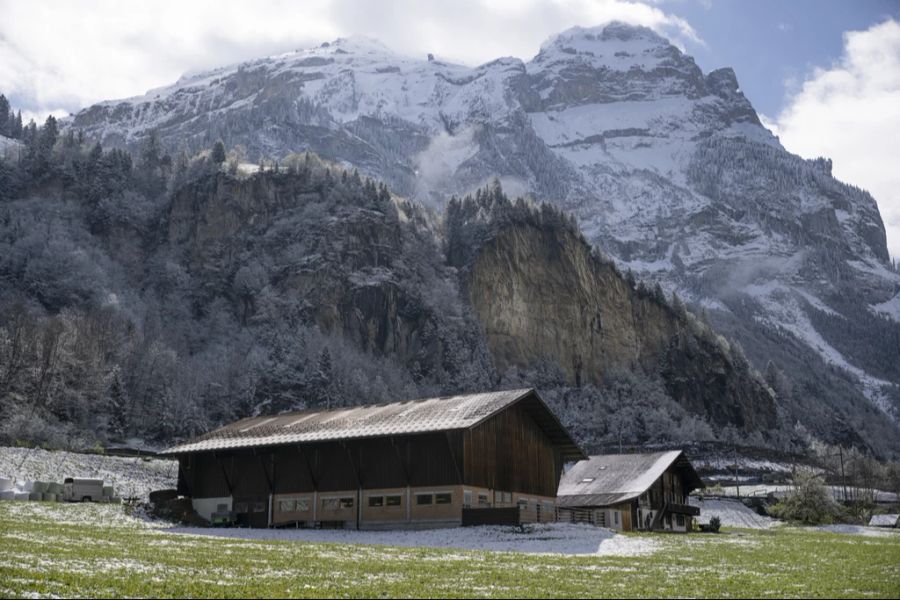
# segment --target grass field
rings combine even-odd
[[[241,540],[180,535],[127,516],[119,506],[1,502],[0,507],[0,597],[62,596],[67,597],[156,596],[302,597],[307,596],[376,597],[416,596],[585,597],[687,596],[692,597],[900,597],[900,535],[864,537],[789,528],[766,530],[734,530],[727,534],[679,536],[649,533],[660,549],[650,555],[597,557],[483,552],[440,549]]]

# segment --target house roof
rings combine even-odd
[[[275,416],[262,416],[247,418],[222,427],[192,440],[165,450],[160,454],[175,455],[207,451],[315,442],[393,436],[472,428],[512,405],[519,403],[561,450],[564,460],[576,460],[587,457],[550,409],[533,389],[513,390],[433,398],[399,402],[287,413]]]
[[[869,526],[890,527],[897,527],[900,522],[900,514],[884,514],[880,515],[873,515],[870,520]]]
[[[652,453],[607,455],[593,456],[576,464],[563,475],[558,492],[557,502],[558,506],[609,506],[636,498],[648,490],[663,473],[671,467],[679,471],[686,481],[685,494],[705,485],[681,450]]]

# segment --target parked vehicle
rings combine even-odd
[[[99,502],[103,500],[103,489],[104,481],[99,479],[95,479],[73,478],[69,477],[64,480],[64,485],[63,500],[71,502],[84,502],[88,501]]]

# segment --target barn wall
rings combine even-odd
[[[184,486],[193,498],[217,498],[231,496],[231,491],[222,468],[227,469],[227,464],[220,464],[213,453],[199,453],[179,457],[179,479],[183,481]]]
[[[526,412],[521,404],[517,404],[489,419],[480,425],[463,433],[464,477],[465,484],[555,498],[562,470],[562,462],[558,451],[543,431]]]

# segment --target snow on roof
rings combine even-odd
[[[591,456],[588,460],[579,462],[563,475],[559,488],[557,503],[562,506],[607,506],[635,498],[646,492],[665,471],[673,466],[682,471],[688,480],[686,493],[703,485],[690,463],[684,456],[682,451],[669,451],[652,453]]]
[[[885,527],[897,527],[900,523],[900,514],[884,514],[880,515],[873,515],[869,523],[869,526]]]
[[[519,401],[553,442],[560,447],[564,458],[577,460],[586,456],[533,388],[433,398],[384,404],[344,407],[328,410],[306,411],[287,413],[276,416],[261,416],[244,419],[222,427],[188,442],[165,450],[161,454],[175,455],[195,452],[301,443],[391,436],[471,428]]]

